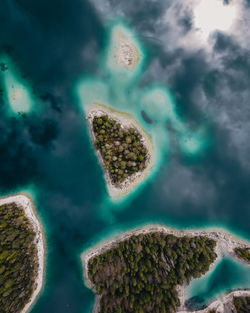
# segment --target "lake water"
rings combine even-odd
[[[197,112],[191,104],[187,106],[173,95],[185,93],[186,84],[192,79],[192,74],[186,74],[170,92],[165,84],[155,86],[156,80],[143,80],[147,62],[143,66],[140,73],[128,87],[105,72],[102,57],[107,45],[109,25],[103,25],[91,5],[83,1],[77,1],[73,5],[70,1],[34,2],[26,0],[17,5],[14,1],[4,1],[0,5],[0,15],[5,25],[0,32],[0,47],[5,47],[32,88],[34,100],[32,111],[24,116],[9,113],[10,109],[5,99],[1,98],[0,127],[0,159],[1,165],[0,186],[1,196],[16,192],[28,191],[33,197],[46,233],[47,247],[47,268],[44,290],[31,313],[90,313],[94,302],[94,295],[84,284],[80,255],[85,249],[126,230],[152,223],[159,223],[183,229],[210,227],[221,227],[245,239],[250,241],[250,196],[249,191],[250,175],[228,151],[227,135],[214,124],[212,117],[205,117],[205,111]],[[90,78],[92,84],[103,97],[102,87],[96,83],[101,80],[113,106],[131,112],[154,138],[157,152],[157,162],[153,174],[144,185],[119,204],[109,200],[101,167],[98,163],[91,143],[83,108],[76,90],[82,82],[88,82]],[[210,302],[216,295],[235,287],[250,287],[249,270],[227,258],[219,264],[214,271],[191,287],[191,296],[200,295]],[[155,87],[167,99],[168,109],[173,105],[176,111],[174,115],[159,104],[155,110],[152,103]],[[146,38],[140,38],[148,63],[159,47],[152,48]],[[155,120],[152,125],[144,121],[141,115],[142,103],[148,116]],[[83,94],[81,100],[91,97],[93,92]],[[198,294],[200,283],[205,286]]]

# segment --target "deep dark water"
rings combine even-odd
[[[107,197],[101,169],[93,152],[87,130],[87,124],[74,96],[74,84],[80,75],[101,75],[99,68],[100,55],[105,47],[106,29],[102,21],[98,18],[92,5],[86,1],[57,0],[53,1],[3,0],[0,4],[0,49],[8,52],[31,83],[38,100],[34,112],[24,116],[9,117],[6,113],[6,103],[1,99],[0,126],[0,189],[3,194],[30,188],[35,190],[37,208],[46,232],[48,252],[46,282],[44,292],[32,311],[33,313],[64,312],[81,313],[90,312],[94,299],[93,293],[84,286],[80,257],[83,248],[88,247],[107,234],[152,222],[160,222],[182,228],[220,226],[246,238],[250,239],[250,196],[249,192],[250,178],[250,170],[239,159],[228,133],[223,124],[213,123],[212,115],[213,141],[206,154],[194,162],[180,154],[176,143],[176,149],[171,149],[166,159],[165,165],[152,181],[120,208],[119,205],[105,204]],[[192,94],[196,84],[202,79],[208,96],[216,102],[217,83],[228,73],[212,73],[200,54],[177,52],[175,57],[183,60],[184,70],[172,75],[169,79],[169,87],[174,95],[178,94],[177,101],[181,113],[191,125],[204,113],[193,99]],[[164,53],[160,46],[156,46],[154,51],[159,51],[159,56],[164,72],[156,78],[163,83],[174,55]],[[143,78],[147,82],[155,79],[148,69]],[[231,43],[223,41],[224,49],[230,52]],[[250,65],[249,60],[243,54],[244,68]],[[151,55],[148,61],[149,66],[157,56]],[[233,85],[234,81],[228,80],[231,88],[240,88]],[[222,45],[220,36],[216,45]],[[137,27],[132,18],[131,25]],[[225,106],[224,111],[232,109]],[[222,103],[228,99],[219,99]],[[217,78],[211,80],[211,75]]]

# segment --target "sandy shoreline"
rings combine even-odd
[[[115,248],[118,244],[120,242],[130,238],[133,235],[145,234],[153,232],[159,232],[167,234],[171,234],[178,237],[189,236],[205,236],[216,241],[215,251],[217,255],[216,259],[210,266],[206,274],[213,269],[215,265],[219,262],[224,255],[230,255],[235,257],[234,248],[238,247],[245,248],[250,246],[249,242],[242,240],[219,228],[188,230],[183,231],[157,224],[155,225],[151,225],[136,229],[114,237],[101,243],[95,247],[87,250],[81,256],[84,272],[85,283],[87,287],[95,291],[95,288],[88,276],[88,263],[90,259],[105,252],[110,249]],[[198,313],[205,313],[209,309],[215,308],[215,305],[219,309],[232,298],[232,294],[243,295],[250,295],[250,290],[245,291],[241,290],[234,291],[223,297],[214,301],[204,310],[194,311]],[[187,299],[186,286],[177,286],[178,293],[181,304],[176,313],[186,313],[191,311],[186,310],[185,303]],[[218,311],[218,313],[224,313],[223,309],[222,311]],[[240,258],[236,260],[242,261]],[[95,309],[94,313],[98,311]]]
[[[98,159],[101,164],[103,169],[105,172],[105,176],[107,187],[109,194],[112,198],[119,198],[124,196],[129,193],[148,176],[149,173],[153,166],[154,160],[154,150],[153,143],[151,138],[145,131],[139,123],[130,114],[118,111],[110,107],[97,103],[93,103],[88,109],[86,113],[89,124],[91,135],[92,140],[94,146],[95,136],[92,126],[92,122],[95,116],[100,116],[106,114],[111,118],[115,120],[121,124],[121,128],[127,128],[132,127],[136,129],[142,136],[142,141],[144,145],[147,150],[149,157],[146,163],[146,168],[142,171],[137,172],[129,177],[123,182],[119,188],[115,187],[112,183],[108,171],[104,169],[103,165],[104,165],[102,157],[99,151],[95,149]]]
[[[45,237],[43,231],[42,226],[36,214],[36,210],[30,196],[26,194],[15,194],[17,195],[12,195],[0,198],[0,205],[7,204],[15,202],[15,203],[23,208],[26,216],[32,224],[34,228],[36,235],[34,241],[37,247],[38,255],[38,273],[36,281],[37,285],[29,301],[25,306],[21,312],[21,313],[25,313],[29,312],[39,296],[43,288],[44,283],[45,267]]]

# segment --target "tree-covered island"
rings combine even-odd
[[[138,183],[144,179],[148,171],[152,167],[153,161],[153,148],[151,139],[146,133],[135,119],[129,114],[118,111],[100,104],[93,104],[88,113],[88,118],[95,148],[99,159],[105,172],[108,187],[110,195],[115,197],[123,195],[132,190]]]
[[[134,235],[106,251],[89,259],[87,266],[87,274],[92,286],[100,297],[99,303],[96,307],[96,312],[101,313],[142,313],[151,312],[158,313],[175,312],[180,303],[177,291],[177,285],[181,285],[189,282],[192,278],[196,278],[207,272],[210,266],[215,260],[217,256],[215,252],[216,241],[203,236],[199,236],[191,237],[187,236],[179,237],[169,234],[165,234],[160,232],[153,232],[144,234]]]
[[[43,265],[39,261],[37,242],[38,244],[41,234],[37,234],[37,230],[32,221],[26,216],[24,208],[21,205],[14,202],[8,202],[4,204],[0,203],[0,313],[15,313],[26,312],[32,303],[32,298],[36,290],[39,294],[42,282],[38,282],[39,273]],[[25,204],[27,207],[27,197],[20,195],[22,196],[15,196],[19,201],[26,200]]]
[[[111,178],[112,183],[117,187],[129,177],[134,174],[145,169],[145,166],[148,156],[147,150],[142,141],[141,142],[142,137],[135,128],[122,129],[121,124],[106,115],[102,115],[98,117],[96,115],[93,120],[93,127],[96,139],[95,142],[96,147],[101,154],[104,163],[104,167],[108,172]]]

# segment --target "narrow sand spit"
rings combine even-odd
[[[149,173],[153,166],[154,158],[154,150],[153,143],[151,138],[145,131],[138,122],[134,119],[132,115],[122,112],[116,110],[98,103],[94,103],[87,109],[87,119],[89,123],[91,135],[93,140],[93,145],[95,140],[95,135],[92,126],[92,122],[95,116],[100,116],[106,114],[111,118],[115,120],[121,124],[121,128],[127,128],[132,127],[136,129],[142,136],[142,141],[144,145],[147,150],[148,156],[145,169],[134,174],[127,178],[119,187],[119,188],[114,186],[111,181],[109,173],[105,169],[105,176],[108,190],[109,194],[112,198],[119,198],[124,196],[129,193],[148,176]],[[95,151],[104,170],[104,165],[102,157],[99,151]]]
[[[37,247],[38,253],[38,270],[37,281],[36,279],[37,284],[32,296],[27,304],[26,304],[21,313],[27,313],[32,307],[36,301],[43,288],[44,277],[45,269],[45,242],[44,235],[41,224],[36,214],[35,208],[31,198],[25,194],[19,194],[15,195],[7,196],[0,199],[0,206],[5,204],[14,203],[23,208],[26,216],[32,224],[36,235],[34,241]]]
[[[130,231],[103,242],[98,245],[97,246],[86,251],[81,256],[84,269],[85,284],[89,288],[95,291],[95,287],[90,280],[88,276],[88,264],[90,259],[106,252],[106,251],[116,247],[120,242],[128,239],[133,235],[147,234],[153,232],[158,232],[166,234],[171,234],[178,237],[191,236],[191,237],[198,236],[205,236],[216,241],[215,251],[217,255],[216,259],[210,266],[209,270],[206,274],[211,271],[224,255],[230,255],[235,257],[234,248],[245,248],[249,247],[249,242],[242,240],[219,228],[214,228],[203,230],[202,229],[182,231],[161,225],[150,225]],[[215,308],[217,309],[216,313],[231,312],[226,310],[227,305],[228,306],[232,307],[232,300],[233,296],[250,296],[250,290],[238,290],[228,294],[223,297],[218,299],[210,304],[205,310],[194,311],[197,313],[205,313],[209,309]],[[176,313],[185,313],[189,312],[185,306],[185,301],[187,300],[186,285],[176,287],[177,288],[181,304]],[[95,306],[94,313],[98,312],[96,308],[98,308],[99,299]]]

